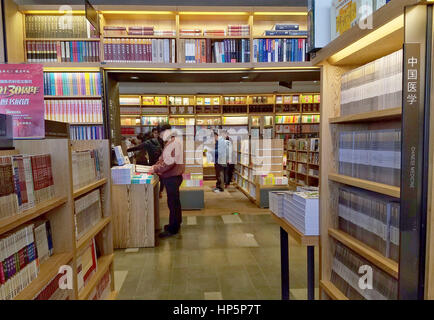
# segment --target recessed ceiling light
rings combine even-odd
[[[249,79],[249,76],[242,76],[241,78],[247,80],[245,79]]]
[[[137,76],[131,76],[131,79],[133,80],[137,80],[140,78]]]

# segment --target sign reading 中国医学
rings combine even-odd
[[[44,113],[44,107],[43,68],[41,64],[0,64],[0,113],[12,116],[13,120],[13,139],[44,138],[45,134]]]

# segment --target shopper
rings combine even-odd
[[[227,167],[227,162],[228,146],[225,139],[223,135],[219,135],[217,131],[214,131],[215,143],[214,155],[214,159],[216,179],[216,186],[213,191],[216,193],[222,192],[224,191],[225,177],[225,167]]]
[[[157,163],[151,168],[150,173],[154,173],[158,175],[166,189],[167,195],[167,204],[170,212],[169,217],[169,224],[164,227],[164,232],[160,233],[159,237],[164,238],[172,236],[179,232],[182,222],[182,213],[179,188],[183,180],[182,174],[184,173],[185,167],[183,160],[183,151],[182,140],[179,138],[174,136],[170,125],[167,124],[160,127],[160,137],[166,142],[164,150]]]
[[[164,141],[161,139],[160,134],[160,126],[159,126],[152,129],[152,134],[154,138],[158,140],[159,143],[162,150],[164,149]],[[159,198],[162,198],[162,194],[164,190],[164,185],[160,180],[160,187],[159,194]]]
[[[227,165],[225,168],[225,188],[227,189],[231,183],[232,181],[233,173],[235,166],[233,156],[233,145],[232,140],[228,135],[226,138],[227,150],[228,158]]]
[[[154,138],[151,134],[145,135],[141,134],[137,137],[142,140],[142,143],[134,147],[127,149],[127,152],[131,152],[138,151],[138,157],[136,157],[136,164],[149,165],[154,165],[158,160],[162,153],[162,149],[158,140]],[[148,161],[142,159],[147,156]]]

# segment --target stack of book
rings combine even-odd
[[[100,196],[100,191],[101,190],[97,189],[76,200],[74,204],[75,208],[75,212],[74,217],[75,223],[76,239],[78,240],[88,231],[102,219],[101,203]]]
[[[45,119],[49,120],[72,123],[102,123],[102,100],[92,100],[88,99],[84,100],[65,100],[44,100],[45,110]]]
[[[339,173],[345,175],[395,186],[400,186],[401,158],[401,128],[397,129],[372,130],[356,131],[341,131],[339,135]]]
[[[111,289],[111,281],[112,281],[111,277],[110,270],[108,270],[97,285],[93,290],[89,296],[89,300],[107,300],[109,297]]]
[[[307,60],[306,51],[306,39],[253,39],[253,62],[303,62]]]
[[[124,26],[104,26],[103,31],[105,36],[111,37],[112,36],[123,36],[127,35],[127,28]]]
[[[26,41],[26,56],[27,62],[35,63],[39,62],[100,62],[99,51],[99,41]]]
[[[399,255],[399,222],[400,206],[396,199],[360,189],[340,186],[339,191],[339,228],[348,234],[359,240],[379,252],[384,256],[396,261],[398,261]]]
[[[101,80],[100,73],[95,72],[77,73],[70,73],[66,72],[62,73],[50,72],[44,72],[44,94],[51,96],[101,96]]]
[[[297,36],[299,37],[308,35],[308,31],[303,31],[299,30],[299,25],[295,24],[275,24],[272,30],[265,30],[264,32],[264,36]]]
[[[88,283],[92,276],[96,273],[97,267],[97,256],[95,239],[93,237],[86,246],[86,247],[79,252],[77,258],[77,277],[78,289],[79,291],[84,288],[84,286]]]
[[[141,62],[164,63],[174,63],[176,60],[175,45],[175,39],[129,39],[119,38],[107,39],[104,39],[104,60],[107,62]]]
[[[172,30],[154,30],[154,36],[167,37],[172,37],[176,36],[176,31]]]
[[[250,26],[248,25],[228,25],[228,35],[231,36],[246,36],[246,37],[250,36]]]
[[[131,184],[131,180],[133,176],[135,170],[133,164],[126,164],[122,166],[115,166],[111,168],[111,173],[112,183],[116,185],[124,185]]]
[[[85,16],[72,15],[67,17],[60,15],[51,15],[47,16],[41,15],[33,15],[25,14],[25,20],[26,38],[99,38],[99,35],[93,27],[87,20]]]
[[[215,36],[222,37],[226,36],[226,30],[222,29],[212,29],[208,30],[204,30],[204,36]]]
[[[301,192],[289,193],[285,194],[284,207],[284,218],[301,232],[305,235],[319,235],[319,191],[299,191]]]
[[[34,222],[34,235],[37,251],[39,262],[41,264],[49,258],[53,253],[53,245],[51,229],[50,220],[39,220]]]
[[[390,108],[395,108],[402,105],[402,80],[403,50],[391,54],[353,70],[343,75],[341,81],[341,115],[349,115],[359,113],[382,110]],[[413,76],[419,77],[413,74],[408,76]]]
[[[34,225],[30,224],[23,228],[5,234],[0,237],[0,300],[11,300],[15,297],[35,279],[39,272],[38,249],[43,250],[42,248],[37,248],[37,244],[35,241],[34,230]]]
[[[201,36],[202,34],[202,30],[200,29],[180,29],[180,36]]]
[[[332,265],[332,269],[330,281],[350,300],[396,300],[398,297],[398,281],[378,268],[374,265],[351,250],[340,243],[336,241],[335,248],[335,253]],[[361,276],[359,271],[362,266],[368,266],[372,268],[372,288],[366,289],[362,289],[359,284],[360,276]]]
[[[128,35],[134,36],[135,35],[154,35],[154,27],[152,26],[130,26],[132,27],[128,27]]]
[[[88,150],[86,151],[76,151],[72,152],[72,162],[73,180],[73,184],[74,190],[84,187],[102,178],[101,159],[100,154],[98,150]]]
[[[0,219],[18,214],[33,207],[38,204],[49,200],[55,196],[53,175],[52,174],[51,156],[48,154],[43,155],[21,155],[0,157]]]
[[[284,198],[285,194],[293,194],[293,192],[291,191],[273,191],[269,192],[269,206],[271,211],[277,216],[283,218],[284,216]]]
[[[65,289],[61,289],[59,288],[59,284],[61,279],[64,275],[60,273],[59,273],[40,291],[34,299],[35,300],[54,300],[58,301],[63,300],[68,300],[72,299],[72,290]]]
[[[88,125],[84,126],[76,125],[70,127],[70,139],[73,140],[99,140],[104,139],[105,135],[104,134],[104,128],[101,123],[101,125],[94,125],[90,126]]]

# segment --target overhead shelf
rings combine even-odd
[[[334,173],[329,173],[328,178],[332,181],[352,186],[356,187],[375,192],[397,198],[401,197],[400,196],[400,188],[393,186],[376,182],[356,178]]]
[[[314,66],[326,60],[334,65],[362,65],[398,50],[401,49],[404,39],[404,7],[410,5],[418,3],[418,0],[394,0],[373,13],[372,20],[373,28],[360,29],[359,25],[357,24],[332,41],[325,47],[318,51],[312,62]]]
[[[362,242],[356,239],[344,232],[339,230],[330,228],[328,231],[329,235],[333,238],[346,246],[387,273],[396,279],[398,279],[399,272],[398,267],[398,263],[386,257],[379,252],[373,249],[366,245]]]

